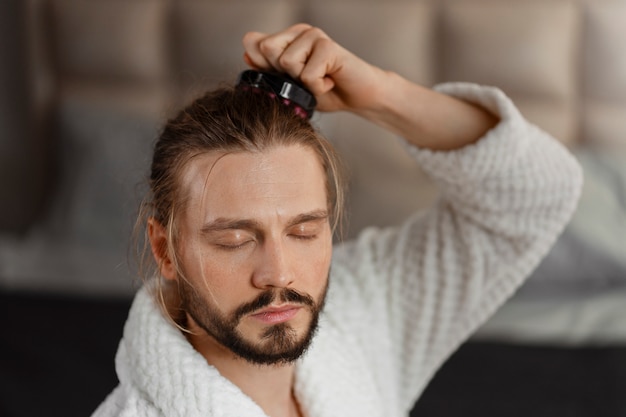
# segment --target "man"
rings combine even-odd
[[[299,80],[315,95],[320,111],[352,111],[406,139],[407,149],[440,186],[442,197],[431,211],[414,216],[398,229],[365,231],[356,241],[332,247],[332,235],[340,214],[342,198],[341,180],[331,146],[293,109],[268,95],[240,89],[221,90],[205,95],[169,122],[156,145],[152,168],[147,232],[158,273],[136,296],[115,362],[121,383],[96,412],[95,416],[390,416],[407,414],[437,368],[518,286],[544,256],[574,211],[581,181],[578,165],[559,143],[523,119],[511,103],[499,90],[464,84],[444,85],[436,92],[411,83],[397,75],[372,66],[342,48],[320,30],[301,23],[275,34],[249,33],[244,37],[245,60],[252,68],[284,72]]]

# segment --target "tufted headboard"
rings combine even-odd
[[[276,31],[301,20],[316,25],[363,58],[427,86],[446,81],[468,81],[499,86],[513,98],[525,116],[573,148],[626,145],[626,0],[205,0],[27,0],[7,2],[1,24],[14,40],[0,75],[9,92],[0,99],[1,108],[14,109],[0,117],[0,170],[0,196],[0,285],[84,292],[125,292],[131,289],[127,264],[128,238],[150,156],[150,148],[162,121],[194,96],[222,82],[232,82],[243,67],[241,37],[247,30]],[[401,144],[385,132],[349,114],[316,115],[314,121],[341,151],[351,174],[349,238],[366,225],[391,225],[432,202],[437,190],[404,153]]]

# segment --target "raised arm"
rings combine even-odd
[[[332,40],[321,30],[306,24],[299,24],[274,34],[251,32],[244,36],[245,60],[251,66],[258,69],[285,72],[304,83],[309,90],[314,93],[318,101],[318,109],[322,111],[351,111],[391,131],[419,147],[437,150],[447,150],[459,148],[476,141],[498,122],[498,117],[475,105],[415,84],[390,71],[385,71],[364,61]]]
[[[443,361],[518,288],[547,253],[571,217],[576,207],[581,185],[581,171],[575,160],[557,140],[525,120],[511,101],[498,89],[469,84],[445,84],[429,90],[364,62],[329,39],[323,32],[305,25],[298,25],[274,35],[251,33],[246,36],[246,60],[254,67],[284,71],[301,79],[317,96],[320,111],[346,110],[353,112],[400,135],[409,142],[408,151],[439,187],[440,197],[432,210],[414,215],[398,228],[365,230],[356,241],[345,244],[335,250],[332,286],[327,305],[333,325],[352,335],[371,365],[371,383],[377,385],[387,405],[396,402],[406,411]]]

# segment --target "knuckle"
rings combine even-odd
[[[323,30],[318,27],[316,27],[310,26],[308,30],[307,31],[309,35],[315,38],[320,39],[324,39],[328,38],[328,36]]]
[[[265,54],[271,53],[273,51],[274,47],[274,46],[270,39],[264,39],[259,42],[258,47],[261,52]]]
[[[291,60],[290,57],[285,54],[283,54],[277,60],[280,66],[286,68],[291,68],[293,64],[292,58]]]
[[[242,40],[243,38],[243,42],[246,43],[251,41],[251,38],[255,35],[251,32],[248,32],[244,34]]]
[[[242,38],[242,42],[245,47],[250,48],[254,48],[257,43],[259,39],[261,34],[260,33],[251,31],[244,34]]]
[[[293,26],[294,29],[303,31],[306,30],[313,28],[313,26],[307,23],[299,23]]]
[[[334,45],[334,43],[330,38],[326,37],[327,38],[319,38],[316,42],[316,48],[323,51],[327,51],[331,49]]]
[[[315,82],[317,78],[314,74],[304,69],[300,75],[300,80],[307,85],[311,85],[316,83]]]

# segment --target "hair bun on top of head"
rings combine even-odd
[[[268,72],[253,70],[245,70],[239,76],[237,83],[237,87],[241,88],[267,92],[270,96],[281,100],[283,104],[294,108],[296,114],[303,118],[311,119],[317,103],[314,95],[307,90],[304,86],[287,75],[273,72]]]

